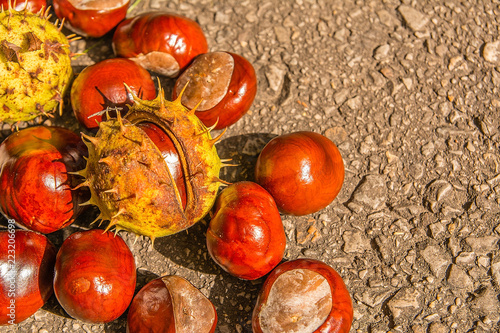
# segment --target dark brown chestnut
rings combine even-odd
[[[258,184],[247,181],[232,184],[223,190],[217,199],[214,207],[215,211],[209,225],[206,238],[208,251],[214,261],[226,271],[235,276],[244,279],[253,280],[261,277],[268,273],[282,260],[286,245],[286,238],[280,215],[272,196]]]
[[[149,12],[125,20],[119,24],[114,34],[112,43],[115,54],[121,57],[130,58],[145,68],[168,77],[176,77],[197,55],[208,52],[207,42],[201,27],[194,21],[186,17],[165,12]]]
[[[133,298],[136,282],[136,275],[134,258],[129,248],[122,238],[112,233],[97,229],[74,233],[64,241],[56,256],[54,283],[54,292],[60,304],[71,317],[87,322],[96,323],[106,323],[114,320],[124,313]]]
[[[352,302],[348,291],[340,275],[332,268],[322,261],[311,259],[298,259],[280,264],[267,278],[260,292],[253,312],[252,325],[254,333],[290,333],[294,332],[309,333],[348,333],[352,324],[353,314]]]
[[[133,98],[127,90],[125,84],[130,88],[130,91],[143,100],[153,100],[156,96],[156,90],[154,82],[149,72],[132,61],[124,58],[117,58],[113,59],[107,59],[87,67],[77,76],[72,85],[71,92],[71,104],[75,115],[79,122],[88,129],[97,128],[99,122],[101,122],[107,108],[117,108],[121,109],[121,114],[125,115],[128,110],[128,105],[133,104]]]
[[[324,208],[333,201],[341,189],[344,178],[344,167],[341,155],[335,144],[325,136],[312,132],[303,131],[283,135],[274,138],[264,147],[257,160],[255,171],[255,180],[273,196],[279,209],[282,213],[296,215],[304,215],[316,212]]]
[[[53,0],[53,8],[58,18],[63,19],[67,28],[80,35],[87,37],[101,37],[111,30],[126,17],[128,7],[131,0],[95,0],[91,1],[87,0]]]
[[[13,220],[9,220],[8,231],[0,231],[0,325],[12,325],[22,322],[41,308],[53,293],[52,285],[56,252],[56,248],[44,235],[30,231],[26,231],[15,229]]]
[[[0,9],[2,6],[4,10],[8,9],[10,4],[13,9],[17,11],[21,11],[26,9],[28,11],[33,13],[37,13],[43,8],[47,9],[47,1],[45,0],[0,0]]]
[[[178,276],[171,275],[155,279],[144,286],[137,294],[134,298],[129,308],[127,320],[127,333],[178,333],[185,332],[208,333],[214,333],[217,322],[217,315],[216,310],[212,303],[195,287],[189,282],[183,278]]]
[[[228,52],[211,52],[197,56],[194,60],[178,78],[173,91],[173,100],[177,97],[185,87],[181,100],[184,106],[190,109],[197,107],[195,113],[207,127],[215,125],[215,129],[221,129],[236,123],[250,108],[257,93],[257,81],[255,71],[251,63],[242,56]]]
[[[67,173],[81,170],[85,165],[84,158],[87,154],[87,149],[78,135],[64,128],[56,127],[37,126],[21,130],[10,135],[0,146],[0,210],[9,218],[13,219],[19,224],[29,229],[43,233],[50,233],[60,229],[72,223],[83,209],[78,205],[85,200],[83,189],[71,190],[79,183],[79,178]]]

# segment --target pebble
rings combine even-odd
[[[500,238],[500,237],[493,235],[489,236],[479,237],[467,237],[466,242],[472,249],[477,255],[484,255],[490,253],[498,248],[497,244]]]
[[[403,317],[412,317],[419,311],[420,307],[420,303],[421,293],[417,289],[409,288],[403,288],[397,292],[394,296],[388,303],[388,307],[393,317],[395,322],[399,322]]]
[[[398,7],[399,14],[401,14],[407,26],[413,31],[420,31],[424,29],[427,24],[429,20],[427,16],[414,8],[406,5],[402,5]]]
[[[450,264],[451,260],[446,253],[440,246],[436,245],[428,245],[421,253],[422,257],[428,264],[431,270],[435,277],[439,279],[443,279],[445,275],[447,268]]]
[[[474,263],[476,256],[477,255],[473,252],[461,252],[455,259],[455,263],[459,265],[469,265]]]
[[[270,89],[274,91],[275,92],[279,92],[282,86],[286,72],[286,71],[282,69],[275,65],[269,65],[265,73]]]
[[[471,278],[470,277],[463,269],[458,266],[454,264],[452,264],[447,281],[452,287],[458,289],[466,291],[472,291],[473,287],[473,283]]]
[[[492,314],[498,314],[499,308],[499,302],[497,296],[497,294],[493,288],[490,286],[481,291],[472,302],[471,309],[479,314],[479,315],[484,316]]]
[[[387,58],[390,51],[390,46],[389,44],[385,44],[377,47],[374,52],[374,58],[377,60],[382,60]]]
[[[387,187],[385,181],[383,177],[378,175],[366,175],[363,179],[359,185],[354,192],[352,197],[353,201],[362,204],[366,206],[372,210],[378,209],[382,207],[387,199]]]
[[[500,64],[500,40],[493,42],[489,42],[484,45],[483,52],[483,56],[486,61],[493,63]]]
[[[344,245],[343,250],[347,253],[362,253],[370,249],[370,241],[364,236],[364,232],[358,231],[345,231],[342,236],[344,241]]]

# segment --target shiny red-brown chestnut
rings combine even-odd
[[[97,1],[79,0],[53,0],[53,8],[58,18],[63,19],[67,28],[80,35],[87,37],[101,37],[111,30],[126,17],[126,15],[130,0],[101,0]]]
[[[208,128],[216,123],[215,129],[222,129],[235,123],[249,110],[254,100],[257,90],[257,81],[254,68],[250,62],[242,56],[228,52],[210,52],[198,56],[177,79],[173,92],[173,99],[176,99],[184,87],[186,87],[181,100],[183,105],[190,109],[197,108],[195,113]]]
[[[144,122],[136,125],[143,130],[154,143],[161,153],[165,162],[166,162],[170,173],[177,186],[182,202],[184,209],[186,206],[187,198],[185,178],[183,168],[177,150],[169,136],[158,126],[152,123]]]
[[[50,233],[60,229],[72,223],[82,209],[79,205],[84,199],[82,190],[71,190],[80,181],[67,172],[75,172],[82,169],[85,165],[84,157],[88,152],[79,135],[60,127],[52,127],[38,126],[24,129],[9,136],[0,146],[0,210],[8,217],[27,228],[43,233]]]
[[[206,237],[208,250],[214,261],[226,271],[234,276],[244,279],[253,280],[261,277],[268,273],[282,260],[286,245],[286,237],[279,212],[273,199],[267,191],[254,182],[244,181],[230,185],[222,191],[216,201],[214,215],[210,222]]]
[[[97,122],[101,122],[107,108],[120,108],[123,116],[128,110],[128,105],[133,104],[133,98],[127,90],[125,84],[129,86],[130,90],[137,96],[144,100],[153,100],[156,96],[156,90],[154,82],[149,72],[132,61],[124,58],[116,58],[112,59],[107,59],[87,67],[77,76],[72,85],[71,92],[71,104],[75,115],[79,122],[88,129],[99,127]]]
[[[0,0],[0,9],[2,6],[4,10],[8,9],[9,7],[9,3],[10,3],[13,9],[17,11],[21,11],[26,9],[28,11],[32,13],[37,13],[43,8],[47,9],[47,1],[45,0]]]
[[[298,259],[280,264],[267,278],[259,294],[252,316],[253,333],[289,333],[293,332],[312,333],[348,333],[352,324],[353,314],[352,302],[348,291],[340,275],[332,268],[322,261],[311,259]]]
[[[0,325],[12,325],[22,322],[41,308],[53,293],[52,285],[56,250],[50,241],[44,235],[30,231],[25,231],[14,228],[13,221],[9,221],[7,231],[0,231]]]
[[[65,240],[60,248],[56,258],[54,282],[54,292],[60,304],[71,317],[90,323],[107,323],[117,318],[124,313],[133,298],[136,282],[136,275],[134,258],[129,248],[122,238],[110,232],[97,229],[74,233]]]
[[[300,216],[316,212],[324,208],[333,201],[341,189],[344,178],[344,167],[341,155],[335,144],[323,135],[312,132],[303,131],[287,134],[273,138],[264,148],[260,154],[256,163],[255,174],[256,181],[268,191],[274,198],[278,207],[282,213]]]
[[[196,288],[189,282],[182,277],[170,275],[162,277],[151,281],[142,288],[133,299],[128,312],[127,323],[127,333],[148,333],[152,332],[159,333],[193,332],[200,333],[214,333],[217,322],[217,315],[216,310],[212,303]]]
[[[194,21],[186,17],[164,12],[149,12],[125,20],[119,24],[114,34],[112,43],[116,56],[130,58],[145,68],[168,77],[176,77],[197,55],[208,52],[207,42],[201,27]]]

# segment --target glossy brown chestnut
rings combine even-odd
[[[249,110],[254,100],[257,90],[257,81],[254,68],[248,60],[239,55],[228,52],[210,52],[198,56],[177,79],[173,92],[173,99],[176,99],[184,87],[186,87],[181,100],[184,106],[192,110],[199,103],[195,113],[207,127],[217,124],[214,129],[222,129],[235,123]]]
[[[184,174],[178,152],[169,136],[159,127],[152,123],[140,123],[136,125],[142,129],[155,144],[162,154],[164,161],[166,162],[173,179],[175,180],[178,191],[179,190],[184,209],[186,206],[186,187]]]
[[[153,100],[156,96],[156,90],[154,82],[149,72],[132,61],[124,58],[116,58],[114,59],[107,59],[87,67],[77,76],[72,85],[71,92],[71,104],[75,115],[79,122],[88,129],[97,128],[105,113],[106,108],[120,108],[123,116],[128,110],[128,105],[132,104],[133,99],[123,84],[127,84],[132,92],[143,100]]]
[[[21,130],[10,135],[0,146],[0,210],[9,218],[13,219],[19,224],[32,230],[44,233],[50,233],[60,229],[72,223],[82,210],[79,205],[84,199],[82,190],[70,190],[79,183],[79,179],[67,173],[81,170],[85,165],[84,157],[87,153],[86,147],[81,140],[80,136],[64,128],[39,126]]]
[[[274,138],[264,147],[257,160],[255,172],[256,181],[268,191],[274,198],[278,207],[282,213],[296,215],[304,215],[316,212],[324,208],[333,201],[341,189],[344,178],[344,167],[341,155],[335,144],[323,135],[312,132],[303,131],[287,134]]]
[[[14,229],[13,224],[9,223],[8,231],[0,231],[0,325],[12,325],[23,321],[35,313],[49,298],[53,292],[52,286],[56,249],[44,235],[30,231]]]
[[[9,2],[14,10],[19,11],[21,11],[25,9],[30,12],[34,13],[38,13],[42,8],[47,8],[47,4],[46,0],[0,0],[0,8],[1,6],[5,10],[9,8]]]
[[[269,193],[256,183],[245,181],[232,184],[223,190],[217,199],[214,207],[215,211],[207,232],[207,248],[213,260],[227,272],[239,278],[251,280],[259,278],[270,272],[282,259],[286,245],[286,237],[279,212],[273,199]]]
[[[185,332],[208,333],[214,333],[217,322],[217,315],[216,310],[212,303],[196,288],[189,282],[182,277],[170,275],[162,277],[151,281],[142,288],[133,299],[128,312],[127,323],[127,333],[178,333]]]
[[[118,25],[113,37],[113,48],[117,56],[130,58],[145,68],[168,77],[176,77],[197,55],[208,52],[207,42],[201,27],[194,21],[189,18],[165,12],[149,12],[125,20]]]
[[[312,259],[298,259],[280,264],[267,278],[260,292],[253,312],[252,325],[254,333],[288,333],[292,332],[313,333],[348,333],[352,324],[353,314],[352,302],[348,291],[341,277],[333,268],[321,261]]]
[[[60,304],[71,317],[87,322],[96,323],[104,323],[112,321],[122,315],[129,305],[133,297],[136,281],[136,275],[134,258],[129,248],[122,238],[110,232],[97,229],[74,233],[65,240],[60,248],[56,258],[54,284],[54,292]]]
[[[130,0],[95,0],[91,1],[85,0],[53,0],[53,7],[56,14],[59,19],[63,19],[67,28],[80,35],[87,37],[101,37],[111,30],[126,17],[126,15]]]

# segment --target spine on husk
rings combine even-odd
[[[219,171],[223,165],[219,158],[214,144],[222,135],[213,139],[210,133],[211,129],[204,126],[194,114],[194,110],[189,111],[180,103],[181,95],[173,102],[165,100],[162,88],[157,96],[153,101],[141,100],[129,90],[134,99],[133,104],[123,119],[118,111],[116,118],[101,122],[96,137],[82,135],[89,149],[89,156],[86,168],[78,173],[87,179],[80,186],[89,186],[92,198],[86,203],[99,206],[100,214],[97,220],[110,220],[107,230],[112,227],[148,236],[152,239],[172,234],[188,228],[208,213],[214,203],[219,186],[223,182],[219,178]],[[160,151],[156,145],[137,124],[151,123],[162,129],[172,141],[179,156],[184,176],[186,196],[186,203],[183,205],[178,188]]]

